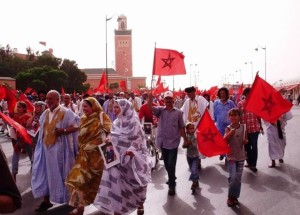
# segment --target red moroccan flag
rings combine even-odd
[[[98,86],[95,90],[95,92],[97,92],[104,93],[106,90],[106,85],[107,81],[106,78],[106,74],[107,73],[103,72]]]
[[[217,129],[208,111],[206,109],[197,127],[196,133],[198,145],[198,150],[204,155],[208,157],[210,157],[228,153],[230,149],[228,145]]]
[[[1,112],[0,111],[0,116],[5,122],[9,124],[14,128],[15,128],[17,132],[20,136],[20,138],[24,141],[29,144],[32,144],[32,139],[27,132],[27,130],[21,125],[8,116],[4,114]]]
[[[27,112],[31,112],[31,114],[34,110],[34,104],[33,106],[32,102],[30,102],[28,98],[22,93],[20,93],[19,97],[19,101],[24,101],[26,104],[27,108]]]
[[[24,92],[26,94],[30,94],[31,93],[33,89],[31,87],[27,87]]]
[[[165,76],[176,75],[181,75],[186,74],[186,71],[184,61],[184,55],[181,53],[175,50],[165,49],[155,48],[154,56],[153,71],[153,75],[161,75]]]
[[[87,94],[92,95],[93,93],[93,92],[92,88],[90,88],[84,93]]]
[[[15,93],[6,86],[3,85],[2,87],[4,88],[5,92],[5,97],[7,102],[8,108],[9,113],[12,114],[14,113],[14,111],[16,104],[18,100]]]
[[[125,80],[121,80],[119,84],[120,87],[123,92],[127,91],[126,82]]]
[[[65,95],[65,91],[63,87],[61,87],[61,95]]]
[[[280,93],[268,83],[262,79],[257,75],[256,76],[254,82],[246,102],[245,105],[245,110],[252,112],[263,119],[271,123],[275,123],[279,118],[282,114],[287,112],[293,107],[292,103],[282,97]]]
[[[157,81],[156,84],[156,88],[161,82],[161,76],[159,76]]]
[[[163,88],[163,83],[161,83],[154,89],[152,94],[155,95],[159,95],[164,92],[166,91],[164,87]]]

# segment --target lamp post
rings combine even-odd
[[[251,80],[253,84],[253,62],[252,61],[248,61],[244,63],[247,65],[247,64],[251,64]]]
[[[192,66],[195,66],[196,68],[197,64],[190,64],[190,86],[192,86]]]
[[[266,76],[266,45],[265,47],[259,46],[256,48],[255,47],[255,51],[258,51],[259,49],[259,48],[264,50],[265,52],[265,81],[267,81]]]
[[[106,51],[106,56],[105,54],[106,58],[106,66],[105,70],[106,76],[106,90],[108,90],[108,74],[107,59],[108,61],[107,56],[107,22],[112,19],[115,15],[118,15],[116,14],[112,15],[112,16],[108,18],[106,14],[106,18],[105,16],[106,20],[105,18],[106,21],[105,30],[106,37],[105,35],[105,43],[106,41],[105,45]]]

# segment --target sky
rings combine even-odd
[[[108,67],[114,68],[114,29],[117,29],[117,16],[122,14],[127,17],[127,28],[132,30],[133,56],[133,76],[147,77],[146,84],[150,86],[152,74],[154,47],[172,49],[182,52],[185,56],[186,75],[162,77],[170,88],[181,89],[192,85],[204,90],[216,85],[220,86],[224,83],[251,83],[258,70],[260,78],[266,78],[269,83],[291,83],[300,78],[300,1],[296,0],[155,0],[61,0],[11,0],[1,1],[0,6],[1,10],[0,15],[1,24],[0,45],[4,46],[8,44],[13,48],[17,48],[19,53],[26,53],[26,47],[30,47],[37,52],[52,48],[56,57],[73,60],[77,63],[79,68],[105,68],[106,59],[105,54],[105,17],[113,17],[107,24]],[[46,41],[47,47],[40,45],[38,41]]]

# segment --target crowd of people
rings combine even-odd
[[[274,123],[264,121],[254,114],[244,109],[251,88],[245,88],[241,101],[232,101],[227,88],[223,87],[218,90],[216,100],[212,102],[209,94],[197,95],[195,87],[187,87],[182,95],[176,97],[171,91],[167,91],[158,97],[146,92],[140,95],[125,92],[111,93],[104,95],[79,95],[73,96],[69,94],[60,95],[56,90],[40,91],[37,98],[31,98],[35,110],[30,114],[24,101],[18,101],[15,108],[14,114],[8,113],[8,107],[4,98],[1,102],[1,112],[9,114],[11,118],[29,130],[33,129],[32,139],[34,143],[27,143],[13,127],[3,121],[1,125],[1,131],[11,137],[13,149],[11,174],[5,173],[6,183],[0,183],[0,192],[0,201],[14,206],[4,208],[0,206],[0,212],[11,212],[21,207],[21,197],[15,185],[17,180],[19,156],[24,150],[32,163],[32,172],[31,185],[34,198],[43,198],[42,202],[35,211],[45,211],[52,207],[54,203],[67,203],[75,209],[69,215],[79,215],[84,213],[84,208],[92,204],[105,214],[128,214],[136,210],[139,215],[144,213],[144,204],[147,192],[147,186],[151,179],[151,166],[142,122],[152,123],[155,128],[156,146],[161,152],[164,165],[168,178],[168,195],[172,196],[176,194],[176,167],[178,151],[181,141],[186,153],[187,163],[191,173],[190,177],[192,194],[199,188],[199,169],[201,169],[201,159],[207,158],[198,149],[197,134],[195,130],[205,111],[208,111],[218,130],[228,144],[230,150],[229,154],[220,154],[220,160],[224,159],[228,169],[228,193],[227,206],[232,207],[237,205],[240,194],[243,168],[247,167],[254,172],[258,171],[256,167],[258,156],[257,142],[259,133],[264,133],[262,123],[266,125],[266,132],[269,145],[270,168],[275,168],[277,159],[282,164],[286,142],[285,126],[292,115],[289,111]],[[106,147],[105,153],[110,153],[114,150],[113,155],[118,157],[118,161],[108,166],[107,161],[109,154],[103,156],[102,145]],[[4,155],[1,151],[0,166],[4,165],[3,169],[8,170]],[[115,160],[114,156],[108,163]]]

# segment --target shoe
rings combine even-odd
[[[237,204],[238,206],[239,202],[237,198],[233,198],[233,201],[236,206]]]
[[[197,187],[197,186],[196,182],[192,182],[194,183],[191,185],[191,190],[195,190]]]
[[[270,168],[275,168],[276,165],[275,160],[272,160],[272,163],[267,166]]]
[[[256,167],[249,167],[251,171],[256,172],[258,171]]]
[[[279,159],[279,163],[284,163],[284,160],[283,159]]]
[[[169,188],[168,193],[168,195],[173,196],[175,195],[175,188]]]
[[[234,201],[234,198],[230,197],[227,199],[227,203],[228,207],[232,207],[236,205]]]
[[[169,179],[167,182],[166,180],[166,184],[170,185],[169,184]],[[175,177],[175,181],[177,178],[178,177]],[[175,182],[175,187],[176,185],[176,180]]]
[[[50,203],[47,203],[43,201],[39,206],[39,207],[34,210],[37,211],[45,211],[52,207],[54,205]]]

